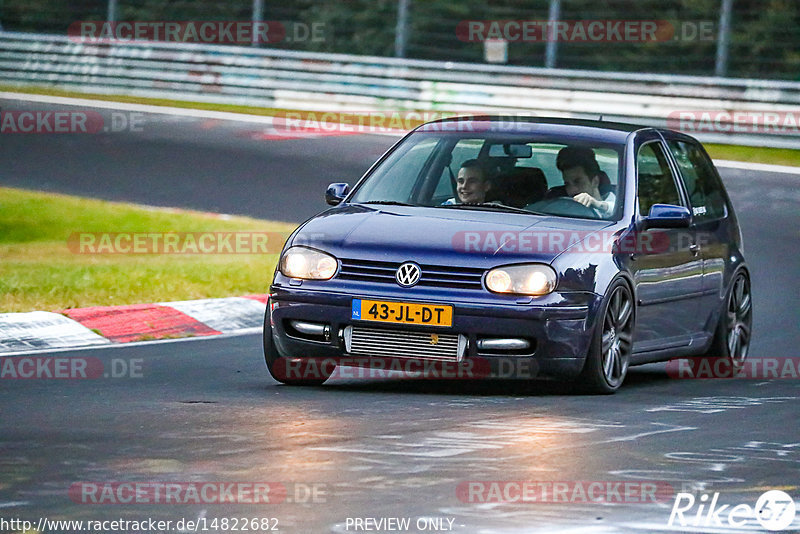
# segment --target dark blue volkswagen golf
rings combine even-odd
[[[573,379],[592,392],[611,393],[621,386],[630,365],[701,355],[721,356],[734,369],[742,367],[748,352],[752,322],[749,272],[743,257],[741,233],[730,201],[707,153],[694,138],[669,130],[597,121],[534,118],[462,117],[428,123],[416,129],[391,148],[352,189],[342,182],[330,185],[325,198],[332,207],[301,225],[286,242],[271,286],[264,332],[265,359],[272,375],[281,382],[299,385],[322,384],[338,365],[364,368],[392,361],[400,371],[420,363],[490,371],[483,376],[508,376],[502,369],[526,370],[511,376]]]

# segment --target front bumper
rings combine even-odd
[[[464,359],[491,366],[493,376],[515,377],[508,369],[525,369],[519,377],[548,376],[562,378],[575,376],[582,370],[594,327],[594,318],[602,297],[588,292],[555,293],[539,299],[510,299],[502,297],[490,304],[492,296],[482,295],[480,299],[434,296],[405,298],[406,301],[451,304],[454,308],[452,327],[418,327],[354,320],[351,316],[353,298],[372,298],[382,300],[399,300],[396,295],[383,293],[357,294],[272,285],[267,310],[272,342],[279,355],[292,358],[343,359],[346,365],[370,366],[363,358],[352,358],[345,348],[344,329],[349,326],[365,326],[390,330],[409,330],[443,334],[462,334],[467,341]],[[522,351],[480,350],[477,341],[485,338],[523,338],[531,341],[530,348]],[[326,336],[307,335],[291,327],[291,321],[304,321],[327,325]]]

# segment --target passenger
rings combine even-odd
[[[592,209],[601,217],[609,218],[614,212],[616,198],[614,193],[610,191],[602,195],[599,188],[602,173],[593,150],[587,147],[567,146],[559,151],[556,162],[556,166],[562,173],[567,195],[577,202]]]
[[[451,198],[444,202],[443,205],[450,205],[458,203],[482,203],[485,202],[487,193],[491,187],[491,183],[488,179],[488,173],[485,165],[476,159],[470,159],[463,163],[458,173],[456,181],[456,190],[458,197],[458,202],[455,198]]]

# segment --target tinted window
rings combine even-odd
[[[639,202],[639,213],[644,216],[648,215],[652,205],[661,204],[682,205],[677,187],[669,167],[666,156],[660,143],[656,142],[651,142],[640,147],[637,157],[637,167]]]
[[[702,150],[694,144],[681,141],[669,141],[668,145],[677,163],[688,194],[695,220],[704,220],[720,218],[725,215],[725,202],[721,191],[722,187],[713,169],[712,164]]]

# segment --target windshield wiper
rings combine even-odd
[[[547,214],[504,205],[503,204],[489,203],[482,203],[448,204],[435,206],[439,208],[462,209],[489,209],[497,211],[503,211],[507,212],[540,215],[545,215]]]
[[[369,201],[359,202],[359,204],[369,204],[380,205],[401,206],[412,206],[412,204],[405,203],[396,201],[379,201]]]

